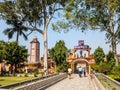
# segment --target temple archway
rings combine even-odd
[[[89,62],[85,59],[77,59],[72,62],[71,63],[71,67],[74,73],[78,73],[77,70],[78,67],[80,66],[85,69],[86,69],[87,73],[90,74],[90,70],[91,68]]]
[[[93,54],[90,54],[91,47],[90,49],[89,45],[84,44],[84,40],[80,40],[79,39],[78,44],[76,47],[75,45],[73,49],[71,49],[71,53],[69,54],[67,58],[67,63],[68,61],[71,65],[71,67],[74,73],[77,73],[77,67],[81,66],[81,67],[86,69],[87,73],[90,74],[91,72],[91,65],[96,63],[95,62],[95,61],[93,57]],[[84,52],[85,50],[85,54]],[[87,51],[87,55],[86,53]]]

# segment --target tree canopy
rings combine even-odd
[[[18,42],[8,42],[10,43],[6,43],[5,50],[5,54],[4,52],[5,56],[5,61],[6,59],[7,63],[13,65],[11,66],[15,65],[17,69],[17,65],[27,60],[28,55],[27,48],[26,50],[25,46],[20,46],[16,43]]]
[[[102,48],[98,47],[95,51],[94,54],[94,58],[97,64],[100,64],[100,62],[104,62],[104,58],[105,56],[104,52]]]
[[[102,0],[100,1],[96,0],[92,1],[94,0],[89,0],[89,2],[86,2],[86,5],[89,11],[89,25],[93,27],[95,29],[100,29],[101,31],[105,31],[106,33],[106,37],[108,41],[107,42],[111,44],[113,52],[116,54],[116,45],[119,43],[120,39],[120,14],[119,16],[120,12],[120,4],[119,0]]]
[[[106,33],[107,42],[111,44],[112,48],[112,50],[116,55],[116,47],[120,40],[120,4],[119,0],[75,0],[2,0],[0,3],[0,18],[5,20],[6,21],[11,21],[12,23],[15,22],[17,27],[22,28],[19,30],[29,30],[31,31],[27,34],[33,33],[31,32],[36,31],[43,35],[44,43],[44,56],[45,64],[47,61],[47,49],[48,45],[47,38],[47,32],[48,26],[56,11],[63,9],[63,7],[65,7],[67,8],[64,8],[65,12],[65,18],[59,22],[56,23],[56,25],[52,23],[53,29],[59,29],[63,28],[66,30],[70,29],[71,28],[76,28],[82,30],[90,29],[95,30],[99,29],[101,31],[105,31]],[[116,60],[116,64],[118,62],[117,58]],[[47,67],[46,63],[45,66]]]
[[[112,69],[115,64],[115,60],[114,53],[112,51],[108,51],[110,52],[108,53],[106,59],[107,57],[107,62],[110,66],[110,71]]]
[[[21,46],[16,43],[18,42],[8,42],[0,41],[0,61],[1,61],[5,60],[7,63],[13,65],[11,66],[15,65],[17,69],[17,65],[21,63],[22,63],[27,60],[28,54],[28,52],[25,46]]]
[[[5,60],[5,44],[7,44],[3,41],[0,41],[0,63],[4,58]]]
[[[67,51],[68,51],[67,47],[65,46],[65,42],[61,40],[57,42],[53,48],[49,49],[49,53],[53,61],[54,60],[56,63],[56,65],[61,65],[65,62],[66,62]]]
[[[66,62],[66,58],[68,53],[68,50],[66,46],[65,47],[65,42],[63,40],[59,40],[61,41],[56,42],[55,46],[52,48],[48,50],[50,55],[51,59],[55,61],[57,67],[57,71],[60,72],[66,72],[69,66],[69,64],[70,63]]]
[[[25,29],[30,30],[28,34],[30,34],[34,31],[36,31],[40,33],[41,35],[42,33],[44,44],[44,66],[46,69],[48,65],[47,64],[47,56],[48,52],[47,51],[48,47],[47,36],[48,26],[56,11],[61,10],[62,10],[68,0],[10,0],[6,1],[8,0],[4,0],[0,2],[0,12],[1,18],[7,21],[7,20],[14,21],[14,20],[18,22],[16,27],[22,28],[23,31]],[[20,24],[18,24],[18,23],[22,23]]]
[[[62,10],[68,0],[10,0],[6,1],[8,0],[4,0],[0,2],[0,11],[1,15],[0,13],[1,18],[7,21],[14,23],[16,23],[16,26],[20,28],[27,28],[28,30],[37,31],[41,33],[42,35],[44,31],[43,30],[48,27],[48,25],[49,23],[56,11],[61,10]],[[41,30],[41,25],[44,28],[42,29]],[[15,22],[12,22],[13,21]]]
[[[65,8],[66,12],[64,16],[66,17],[65,20],[62,20],[56,23],[58,24],[54,26],[55,28],[53,29],[60,29],[62,28],[66,30],[67,28],[71,29],[72,28],[77,28],[79,31],[79,29],[83,31],[86,30],[98,30],[106,32],[106,43],[110,43],[110,44],[112,48],[112,52],[113,50],[116,60],[116,65],[118,65],[118,61],[115,54],[117,53],[117,45],[120,41],[120,4],[119,0],[71,0],[71,1],[67,7]]]

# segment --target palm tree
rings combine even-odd
[[[11,39],[15,33],[17,34],[16,39],[17,44],[18,43],[19,37],[19,36],[23,35],[23,37],[26,41],[28,39],[26,34],[24,33],[28,31],[25,27],[22,27],[23,23],[18,21],[17,19],[13,20],[15,19],[11,20],[7,20],[6,23],[9,25],[13,27],[11,27],[6,29],[2,32],[6,35],[8,35],[8,38]]]
[[[8,36],[9,39],[11,39],[14,35],[16,32],[16,46],[15,44],[13,51],[12,49],[12,54],[13,56],[11,57],[15,56],[16,54],[16,58],[15,59],[11,58],[11,60],[8,59],[10,58],[7,59],[10,64],[12,65],[14,62],[15,66],[15,72],[16,70],[17,65],[16,67],[17,64],[15,63],[21,62],[21,61],[26,59],[23,59],[23,55],[22,57],[19,56],[21,53],[22,48],[21,47],[20,48],[18,44],[19,36],[23,35],[24,39],[27,40],[28,39],[26,34],[24,33],[28,31],[25,27],[21,26],[23,25],[23,22],[19,22],[19,20],[15,19],[11,19],[13,20],[7,20],[6,23],[11,26],[11,27],[4,30],[3,33]],[[7,57],[9,56],[8,54]],[[23,51],[22,53],[24,53]]]

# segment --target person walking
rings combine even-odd
[[[86,76],[86,69],[84,67],[83,72],[85,78]]]
[[[68,78],[71,79],[72,69],[70,68],[68,68]]]
[[[82,67],[81,66],[79,67],[78,68],[79,77],[82,77]]]

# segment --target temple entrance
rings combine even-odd
[[[76,61],[72,62],[72,68],[74,73],[78,73],[78,72],[77,68],[81,66],[81,67],[87,71],[88,74],[89,72],[89,64],[87,60],[74,60]]]
[[[71,65],[71,67],[74,73],[77,73],[78,72],[77,69],[80,65],[83,69],[87,69],[86,70],[89,75],[91,72],[91,65],[96,63],[95,62],[95,61],[92,54],[90,54],[91,47],[90,49],[89,45],[84,44],[84,40],[80,40],[79,39],[78,44],[76,47],[75,45],[73,49],[71,49],[71,53],[69,54],[67,58],[67,63],[68,61]]]

